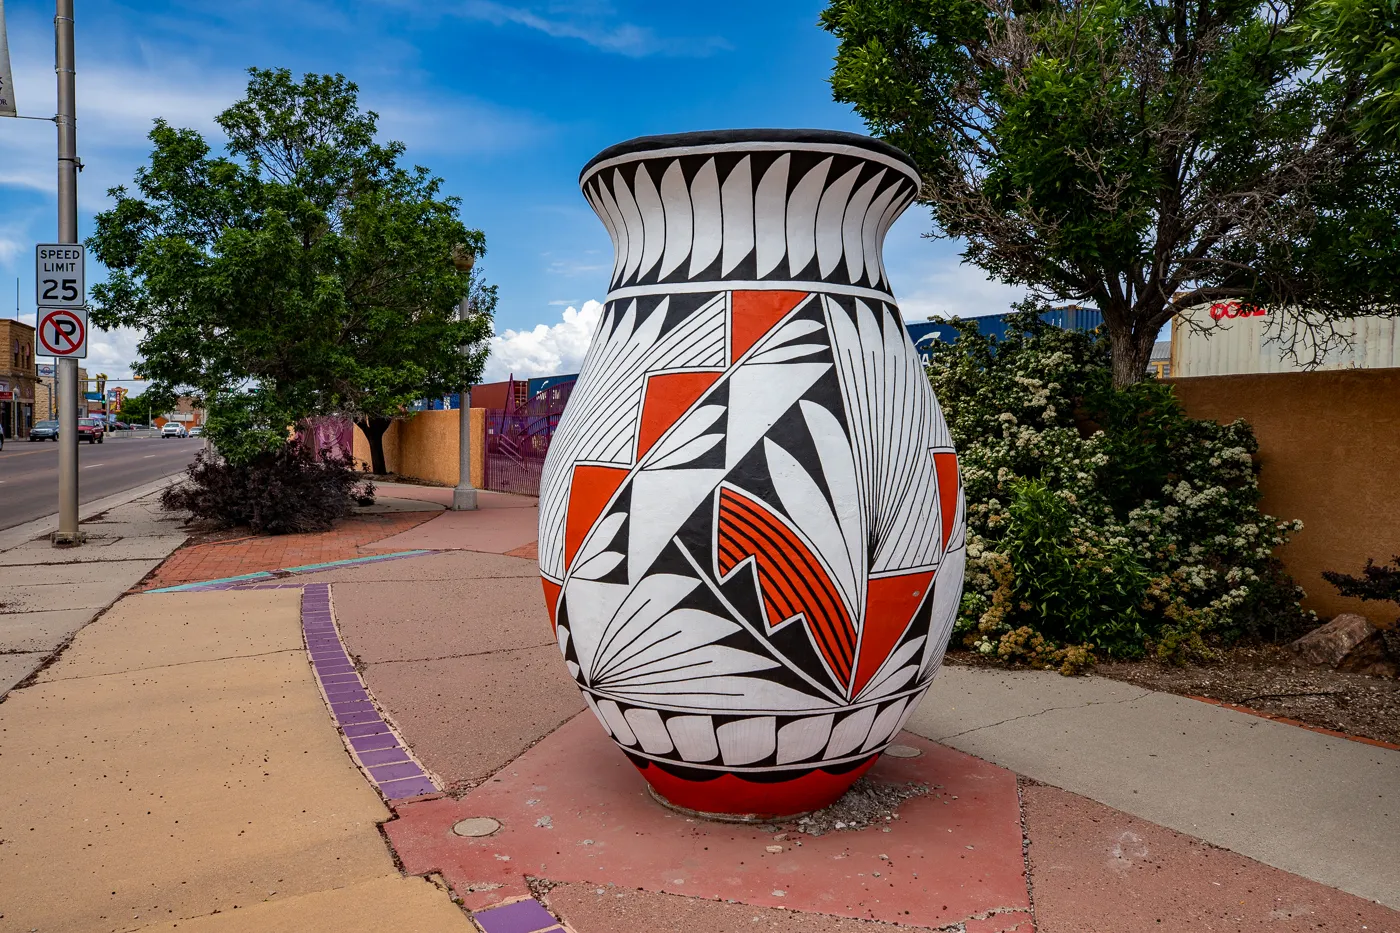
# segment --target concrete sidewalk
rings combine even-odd
[[[89,538],[83,546],[71,548],[54,548],[46,538],[33,539],[34,528],[6,531],[5,547],[0,549],[0,675],[0,697],[42,665],[79,630],[139,582],[188,538],[180,526],[181,516],[163,512],[158,505],[158,492],[142,488],[99,502],[83,512],[89,518],[80,525]]]
[[[472,925],[442,890],[425,880],[400,874],[377,829],[390,813],[347,756],[312,674],[301,634],[300,590],[130,595],[78,635],[65,654],[30,686],[13,691],[0,707],[0,782],[8,798],[0,816],[0,929],[68,931],[166,930],[225,931],[422,931],[426,933],[470,933]]]

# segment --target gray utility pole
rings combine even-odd
[[[77,243],[77,174],[80,168],[76,150],[75,101],[74,0],[56,0],[55,31],[55,50],[57,82],[57,100],[58,218],[58,243]],[[78,514],[78,359],[60,357],[56,377],[59,401],[59,528],[52,538],[54,545],[73,545],[82,543]]]
[[[478,508],[476,488],[472,485],[470,471],[470,453],[471,449],[470,426],[470,386],[464,386],[460,388],[459,403],[459,482],[453,491],[452,511],[474,510]],[[459,320],[466,321],[470,313],[470,297],[464,297],[459,306]],[[463,348],[463,353],[468,352]]]

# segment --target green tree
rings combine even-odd
[[[216,118],[227,137],[226,155],[214,155],[201,134],[156,120],[150,162],[135,174],[135,191],[113,188],[114,207],[98,215],[90,246],[109,271],[108,281],[95,287],[95,324],[141,328],[141,368],[156,391],[189,390],[208,411],[207,432],[230,465],[265,460],[287,443],[289,427],[310,416],[343,412],[368,425],[405,414],[408,403],[479,379],[496,291],[459,266],[485,251],[484,235],[460,222],[458,199],[441,195],[442,182],[423,167],[402,167],[403,144],[376,142],[377,114],[358,109],[358,87],[339,75],[306,75],[296,82],[287,70],[251,70],[246,96]],[[466,321],[457,320],[457,302],[472,292],[477,313]],[[381,430],[370,433],[375,471],[384,469]]]
[[[853,104],[873,132],[908,151],[926,176],[922,197],[932,210],[935,237],[965,238],[964,258],[1004,281],[1025,285],[1043,298],[1091,301],[1102,310],[1112,346],[1114,383],[1122,387],[1143,379],[1153,340],[1177,311],[1203,303],[1231,299],[1273,310],[1276,333],[1289,353],[1321,352],[1337,337],[1336,322],[1361,314],[1396,314],[1400,297],[1400,151],[1374,129],[1397,75],[1378,73],[1392,46],[1351,44],[1364,18],[1327,15],[1328,7],[1386,9],[1393,36],[1395,0],[1283,0],[1273,5],[1217,0],[832,0],[820,23],[840,40],[831,82],[836,100]]]

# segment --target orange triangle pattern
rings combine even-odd
[[[851,694],[854,698],[863,689],[890,655],[929,590],[934,574],[932,570],[911,573],[868,580],[865,622],[861,633],[859,654]]]
[[[557,608],[562,587],[557,583],[542,577],[541,579],[551,626],[557,630]]]
[[[807,296],[807,292],[785,291],[750,290],[731,292],[731,364],[739,359]]]
[[[952,531],[957,509],[959,484],[958,463],[956,453],[933,453],[937,481],[942,529],[942,545],[945,552]]]
[[[670,427],[721,377],[720,372],[682,372],[655,374],[647,377],[639,430],[637,455],[638,461]]]
[[[587,534],[596,522],[609,501],[628,475],[628,468],[590,465],[579,465],[574,468],[570,490],[565,527],[565,569],[567,570]]]

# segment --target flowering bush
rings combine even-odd
[[[1210,655],[1210,646],[1249,637],[1275,640],[1292,636],[1315,621],[1297,605],[1301,594],[1272,553],[1303,525],[1261,514],[1253,431],[1243,420],[1227,425],[1187,418],[1169,386],[1150,379],[1123,390],[1113,388],[1106,340],[1049,326],[1029,306],[1012,319],[1005,339],[984,338],[970,321],[952,321],[961,333],[955,342],[935,345],[928,372],[958,450],[967,499],[968,571],[956,635],[965,646],[1005,661],[1072,672],[1092,664],[1095,654],[1133,658],[1148,652],[1175,662]]]

